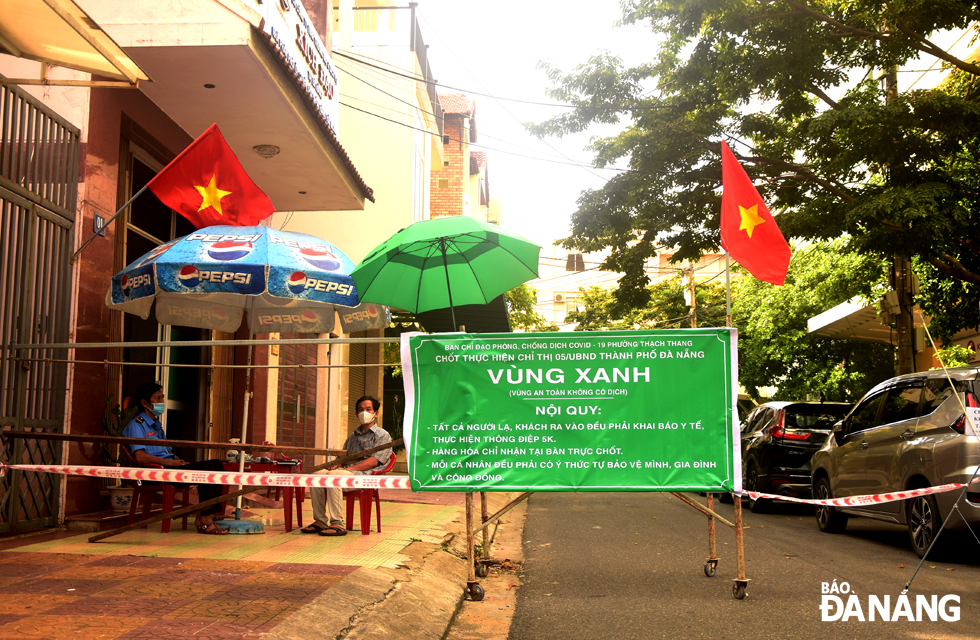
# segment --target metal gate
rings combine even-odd
[[[12,352],[8,344],[66,343],[68,339],[71,288],[69,259],[72,249],[80,155],[79,130],[18,87],[0,84],[0,430],[64,432],[67,367],[66,362],[16,360],[17,356],[64,361],[68,357],[66,351],[51,350]],[[58,486],[49,474],[11,472],[0,481],[0,533],[55,525],[58,517]],[[0,440],[0,463],[49,464],[60,462],[60,446],[50,442],[19,439]]]
[[[312,365],[307,367],[286,367],[279,371],[277,443],[283,445],[306,447],[316,447],[315,438],[318,370],[317,366],[318,344],[282,345],[280,362],[284,365]],[[317,338],[317,334],[282,334],[283,339]],[[313,455],[303,455],[304,470],[311,467],[316,463]]]

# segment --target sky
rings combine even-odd
[[[657,41],[648,25],[614,26],[621,17],[619,0],[565,0],[557,3],[537,0],[506,4],[515,11],[501,11],[501,4],[479,0],[419,0],[418,12],[434,75],[441,85],[440,93],[457,92],[453,87],[468,90],[477,102],[478,144],[489,152],[489,177],[491,197],[501,198],[505,227],[523,234],[546,246],[567,235],[576,200],[583,189],[600,187],[615,172],[563,164],[591,164],[593,156],[586,148],[592,135],[613,135],[622,128],[613,126],[563,139],[549,138],[541,141],[527,133],[521,122],[540,122],[567,110],[523,104],[502,99],[556,102],[544,94],[550,82],[536,66],[539,60],[548,59],[567,73],[599,51],[610,51],[632,66],[654,57]],[[931,57],[926,64],[913,63],[899,79],[902,86],[916,81],[916,89],[934,85],[942,76],[937,65],[930,74],[919,73],[935,61]],[[935,42],[959,55],[965,55],[974,47],[960,33],[935,35]],[[521,156],[554,160],[549,162]]]
[[[550,81],[535,65],[546,58],[567,73],[604,49],[622,57],[633,65],[653,56],[656,41],[648,26],[614,27],[621,15],[618,0],[565,0],[558,3],[535,0],[507,4],[514,12],[501,11],[501,4],[477,0],[419,0],[418,14],[433,73],[441,85],[439,93],[458,93],[462,89],[477,101],[478,144],[488,152],[488,176],[491,197],[501,199],[505,227],[545,245],[567,235],[576,201],[583,188],[599,188],[614,172],[571,165],[590,165],[593,155],[585,149],[591,135],[584,134],[564,139],[550,138],[541,141],[527,133],[522,123],[543,121],[567,109],[523,104],[502,98],[555,103],[544,93]],[[616,126],[602,131],[605,136],[617,132]]]

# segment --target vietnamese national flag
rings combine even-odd
[[[723,192],[721,210],[721,245],[733,258],[758,279],[780,286],[784,284],[791,256],[791,251],[772,215],[748,176],[724,141],[722,141]]]
[[[267,195],[253,183],[214,123],[160,172],[146,185],[163,203],[189,220],[197,229],[214,225],[253,226],[276,211]]]

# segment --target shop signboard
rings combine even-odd
[[[739,435],[737,420],[737,332],[732,328],[645,331],[495,334],[404,334],[400,343],[406,392],[404,429],[410,478],[414,490],[457,491],[741,491]]]
[[[305,89],[334,133],[338,136],[339,108],[338,75],[327,50],[312,23],[301,0],[271,0],[264,3],[265,11],[263,30],[272,37],[290,65],[301,79]]]

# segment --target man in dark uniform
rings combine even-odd
[[[136,390],[134,398],[143,411],[127,424],[123,432],[123,437],[132,438],[145,438],[149,440],[166,439],[162,424],[157,420],[165,412],[165,398],[162,387],[157,383],[145,383]],[[178,458],[169,447],[161,446],[148,443],[126,445],[137,463],[145,465],[154,464],[169,468],[184,470],[223,471],[223,461],[215,459],[200,462],[188,463]],[[212,515],[221,511],[220,503],[198,512],[195,518],[195,524],[200,534],[219,535],[227,534],[227,530],[220,527],[213,521]],[[198,489],[199,498],[202,502],[220,496],[222,491],[221,485],[207,484],[199,484]]]

